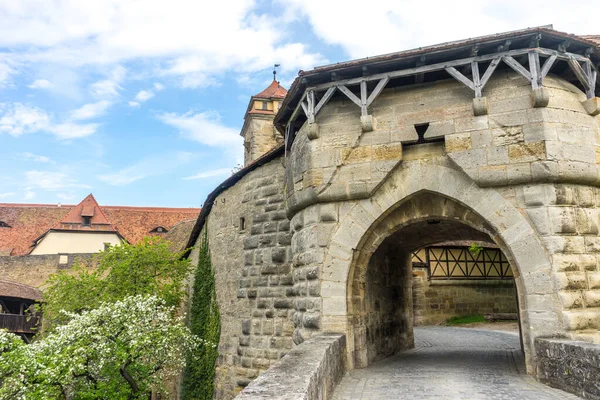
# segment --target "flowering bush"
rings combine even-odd
[[[185,365],[186,359],[193,351],[204,346],[214,347],[191,334],[180,317],[176,317],[173,308],[165,305],[166,301],[155,296],[136,295],[111,303],[102,303],[98,308],[78,314],[66,313],[70,321],[31,345],[26,345],[15,335],[0,330],[0,400],[95,399],[117,400],[124,399],[147,399],[152,391],[169,395],[164,383],[167,379],[177,376]]]

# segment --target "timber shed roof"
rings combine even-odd
[[[288,122],[303,95],[306,88],[345,79],[359,78],[365,76],[412,68],[419,66],[442,63],[472,56],[474,51],[478,56],[497,53],[500,46],[508,46],[511,50],[532,48],[531,41],[538,37],[539,47],[557,49],[559,45],[568,43],[568,52],[578,54],[592,50],[591,59],[596,66],[600,61],[600,43],[599,36],[579,36],[557,31],[550,26],[544,26],[455,41],[393,53],[322,66],[308,71],[301,71],[292,84],[274,121],[278,130],[283,133]],[[444,70],[433,73],[425,74],[424,82],[428,82],[451,78]],[[414,84],[414,78],[410,80],[405,77],[391,81],[388,87]],[[551,71],[560,74],[570,69],[563,63],[556,63]],[[301,112],[302,116],[298,118],[299,125],[305,121]],[[569,77],[574,84],[579,85],[576,78]]]
[[[19,283],[5,280],[0,280],[0,297],[9,297],[23,299],[28,300],[41,301],[43,297],[42,293],[39,289]]]

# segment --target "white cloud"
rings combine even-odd
[[[59,139],[67,140],[81,138],[89,136],[95,133],[99,126],[99,124],[92,123],[86,124],[78,124],[70,122],[67,122],[59,124],[53,125],[47,129],[52,133]]]
[[[134,108],[138,108],[140,107],[140,103],[133,101],[129,101],[128,104],[129,106]]]
[[[36,193],[32,191],[26,191],[23,197],[24,200],[30,200],[36,197]]]
[[[124,81],[126,73],[126,69],[122,66],[119,65],[112,69],[107,78],[103,80],[98,81],[90,85],[90,93],[94,96],[98,98],[114,98],[120,96],[120,91],[123,90],[122,86],[120,84]]]
[[[230,175],[232,174],[232,169],[230,168],[220,168],[222,169],[218,169],[201,172],[197,174],[183,178],[185,180],[193,180],[202,179],[219,176]]]
[[[162,175],[170,172],[181,166],[189,163],[193,158],[193,154],[185,152],[176,152],[178,153],[163,154],[159,156],[153,156],[145,158],[114,173],[97,175],[98,179],[112,186],[125,186],[140,180],[155,176]]]
[[[4,199],[10,197],[15,196],[16,193],[12,192],[9,192],[5,193],[0,193],[0,199]]]
[[[161,91],[165,89],[165,86],[163,84],[156,82],[158,83],[154,83],[154,86],[153,84],[155,90],[157,91]]]
[[[57,191],[66,189],[81,188],[90,188],[89,185],[79,183],[65,172],[61,171],[47,171],[31,170],[25,172],[25,183],[27,191],[31,191],[34,189],[39,189],[49,191]]]
[[[51,7],[42,7],[34,0],[22,0],[0,7],[3,22],[0,26],[0,47],[16,49],[18,58],[28,63],[50,63],[78,67],[84,65],[110,65],[143,59],[158,61],[150,64],[151,71],[174,76],[183,83],[188,74],[196,75],[184,83],[188,86],[199,85],[201,73],[212,78],[228,70],[262,70],[281,60],[281,55],[289,50],[289,45],[296,46],[301,53],[293,52],[296,57],[288,59],[283,66],[291,71],[312,66],[316,62],[322,61],[323,57],[296,43],[290,43],[290,38],[278,15],[261,14],[257,0],[233,0],[225,2],[191,2],[187,0],[172,0],[167,8],[163,0],[145,0],[142,9],[137,1],[111,0],[88,3],[70,0],[55,0]],[[101,95],[119,93],[119,87],[101,80],[91,87],[92,92]],[[177,68],[181,63],[189,65],[186,69]],[[190,57],[194,59],[194,63],[186,63]]]
[[[10,77],[17,72],[16,71],[16,70],[7,63],[9,62],[3,62],[1,58],[0,61],[0,88],[4,87],[9,85]]]
[[[169,113],[165,113],[158,115],[159,120],[178,129],[183,137],[213,147],[241,147],[242,139],[239,135],[239,131],[226,126],[221,123],[219,115],[214,112],[208,112],[194,113],[191,111],[185,114]]]
[[[79,108],[72,111],[70,115],[71,120],[84,120],[96,118],[104,114],[107,110],[112,104],[111,101],[104,100],[94,103],[86,104]]]
[[[597,20],[591,16],[587,18],[581,16],[586,14],[586,3],[565,2],[557,0],[537,1],[506,0],[501,2],[490,0],[483,0],[476,2],[462,0],[435,2],[434,9],[431,2],[419,0],[371,0],[368,7],[340,7],[338,3],[319,0],[278,0],[281,6],[286,9],[286,17],[290,20],[301,17],[308,19],[316,35],[328,43],[342,46],[351,58],[370,56],[477,36],[554,23],[556,29],[579,34],[592,34],[597,31]],[[468,12],[460,12],[456,10],[468,10]]]
[[[43,131],[54,134],[59,139],[72,139],[84,137],[94,134],[99,126],[99,124],[78,124],[70,120],[60,123],[54,123],[50,115],[44,110],[37,107],[25,105],[21,103],[0,104],[0,133],[5,133],[17,137],[23,134]],[[81,117],[85,114],[82,110],[85,106],[81,109],[73,111]],[[86,115],[91,115],[89,111]]]
[[[31,84],[27,86],[32,89],[48,89],[53,87],[54,85],[49,80],[43,79],[35,79]]]
[[[0,133],[7,133],[15,137],[27,133],[39,131],[47,128],[50,124],[50,118],[46,111],[36,107],[27,106],[21,103],[14,103],[10,104],[0,104]]]
[[[134,99],[135,100],[138,102],[144,102],[154,97],[154,93],[152,91],[146,90],[142,90],[138,92]]]
[[[28,152],[23,152],[25,153],[20,153],[20,156],[25,160],[43,163],[53,163],[53,162],[49,157],[38,155]]]

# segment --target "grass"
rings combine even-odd
[[[474,323],[485,323],[487,322],[482,314],[478,314],[480,315],[461,316],[457,316],[450,318],[446,320],[446,325],[451,326]]]

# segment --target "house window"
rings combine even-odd
[[[161,226],[158,226],[151,230],[150,233],[165,233],[169,231],[165,228]]]
[[[11,226],[6,223],[7,222],[1,221],[0,222],[0,228],[11,228]]]
[[[266,101],[262,101],[262,110],[268,110],[268,102]]]
[[[91,224],[91,217],[87,216],[83,216],[82,219],[83,217],[83,226],[90,226]]]

